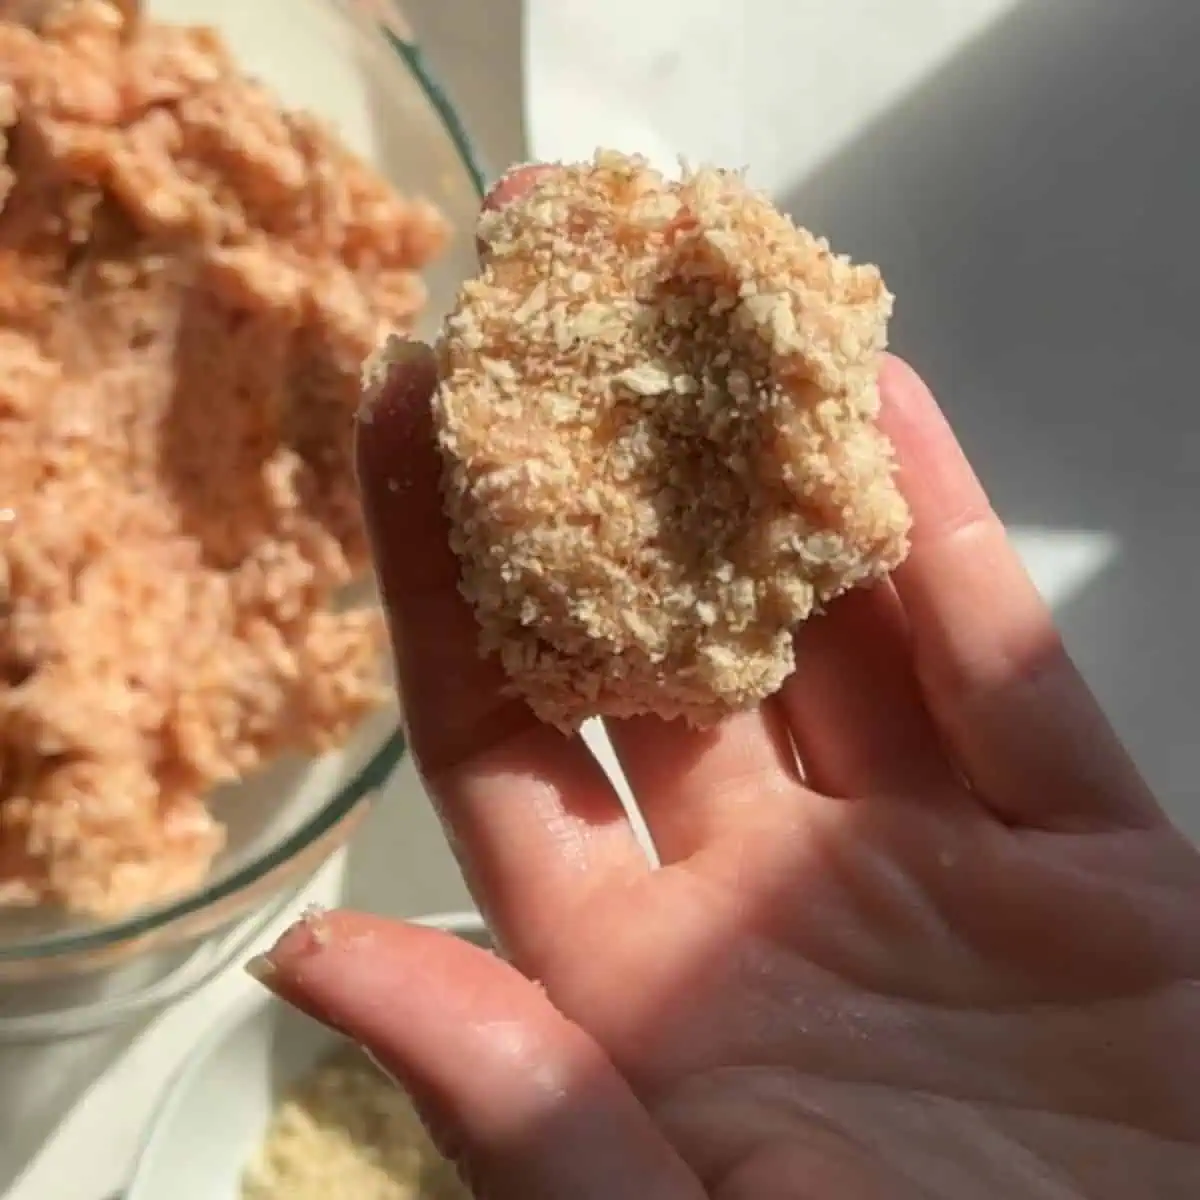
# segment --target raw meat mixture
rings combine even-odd
[[[336,598],[368,569],[352,474],[351,431],[362,361],[389,329],[409,327],[425,298],[418,272],[447,242],[447,224],[430,204],[400,197],[310,116],[285,112],[262,87],[240,74],[215,32],[144,21],[127,31],[116,8],[97,0],[37,6],[43,20],[37,32],[20,22],[22,4],[0,4],[0,907],[56,903],[86,914],[115,916],[200,882],[222,845],[222,830],[205,806],[205,793],[286,750],[334,746],[380,699],[380,624],[374,611],[337,611]]]

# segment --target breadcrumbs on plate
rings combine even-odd
[[[436,1150],[406,1097],[357,1050],[349,1047],[334,1053],[285,1094],[269,1125],[264,1142],[244,1172],[241,1200],[467,1200],[470,1195],[453,1168]]]
[[[400,196],[311,116],[282,110],[266,89],[241,75],[215,31],[142,20],[129,32],[117,7],[97,0],[39,4],[37,31],[19,22],[18,4],[0,3],[0,541],[0,905],[56,904],[94,916],[117,916],[200,883],[224,839],[203,798],[214,786],[241,778],[285,750],[318,751],[337,745],[383,698],[379,615],[338,606],[339,597],[368,567],[353,478],[351,439],[362,362],[387,330],[408,328],[426,300],[419,270],[445,246],[449,228],[432,205]]]
[[[853,265],[779,212],[738,173],[702,168],[670,182],[640,158],[600,150],[592,163],[538,168],[515,200],[480,217],[483,272],[465,284],[438,344],[440,383],[434,402],[454,549],[461,559],[463,590],[480,620],[482,652],[499,656],[515,689],[544,721],[571,731],[589,717],[652,713],[704,726],[775,693],[794,666],[793,628],[840,593],[886,576],[906,555],[910,511],[895,486],[892,448],[873,422],[879,403],[877,379],[892,302],[876,267]]]

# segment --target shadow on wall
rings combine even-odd
[[[791,213],[854,256],[879,261],[899,300],[893,343],[928,376],[1008,524],[1106,530],[1120,539],[1120,558],[1059,615],[1071,649],[1158,792],[1194,836],[1200,834],[1200,638],[1193,629],[1200,593],[1200,405],[1194,336],[1200,313],[1200,155],[1194,152],[1200,119],[1200,7],[1190,0],[1147,0],[1130,6],[1102,0],[1056,0],[1056,4],[1026,3],[784,200]]]

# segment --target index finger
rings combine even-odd
[[[435,443],[430,403],[437,371],[431,350],[408,342],[362,407],[357,424],[356,455],[368,531],[395,650],[398,685],[410,745],[474,895],[500,941],[520,966],[541,974],[547,945],[559,934],[574,902],[611,878],[650,868],[614,791],[584,743],[539,723],[522,701],[506,697],[501,667],[479,656],[477,624],[458,591],[459,566],[451,550],[440,492],[441,463]]]

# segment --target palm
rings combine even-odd
[[[544,728],[504,696],[497,668],[476,658],[474,622],[457,597],[457,564],[448,549],[428,407],[437,369],[419,352],[397,367],[359,428],[359,470],[414,751],[481,908],[516,969],[429,931],[348,913],[333,915],[319,938],[291,935],[275,950],[277,990],[364,1043],[410,1087],[489,1200],[638,1197],[648,1200],[1062,1200],[1200,1196],[1200,937],[1200,857],[1170,828],[1056,639],[1051,621],[926,388],[900,363],[883,371],[884,415],[914,518],[913,551],[890,587],[843,598],[801,635],[796,675],[762,708],[703,734],[642,717],[608,728],[663,866],[648,865],[614,791],[582,743]]]
[[[1190,851],[1169,833],[1129,834],[1107,840],[1013,833],[980,815],[825,802],[799,827],[764,830],[664,871],[626,891],[597,896],[569,917],[548,985],[652,1103],[653,1116],[717,1198],[996,1198],[1037,1195],[1030,1180],[1050,1179],[1090,1197],[1195,1195],[1200,1166],[1178,1143],[1200,1127],[1200,1099],[1187,1118],[1179,1112],[1170,1077],[1147,1076],[1136,1064],[1187,1051],[1175,1032],[1186,1018],[1200,1024],[1200,1003],[1186,989],[1198,956],[1185,902],[1200,903],[1200,875]],[[1102,910],[1115,881],[1122,901],[1116,913]]]

